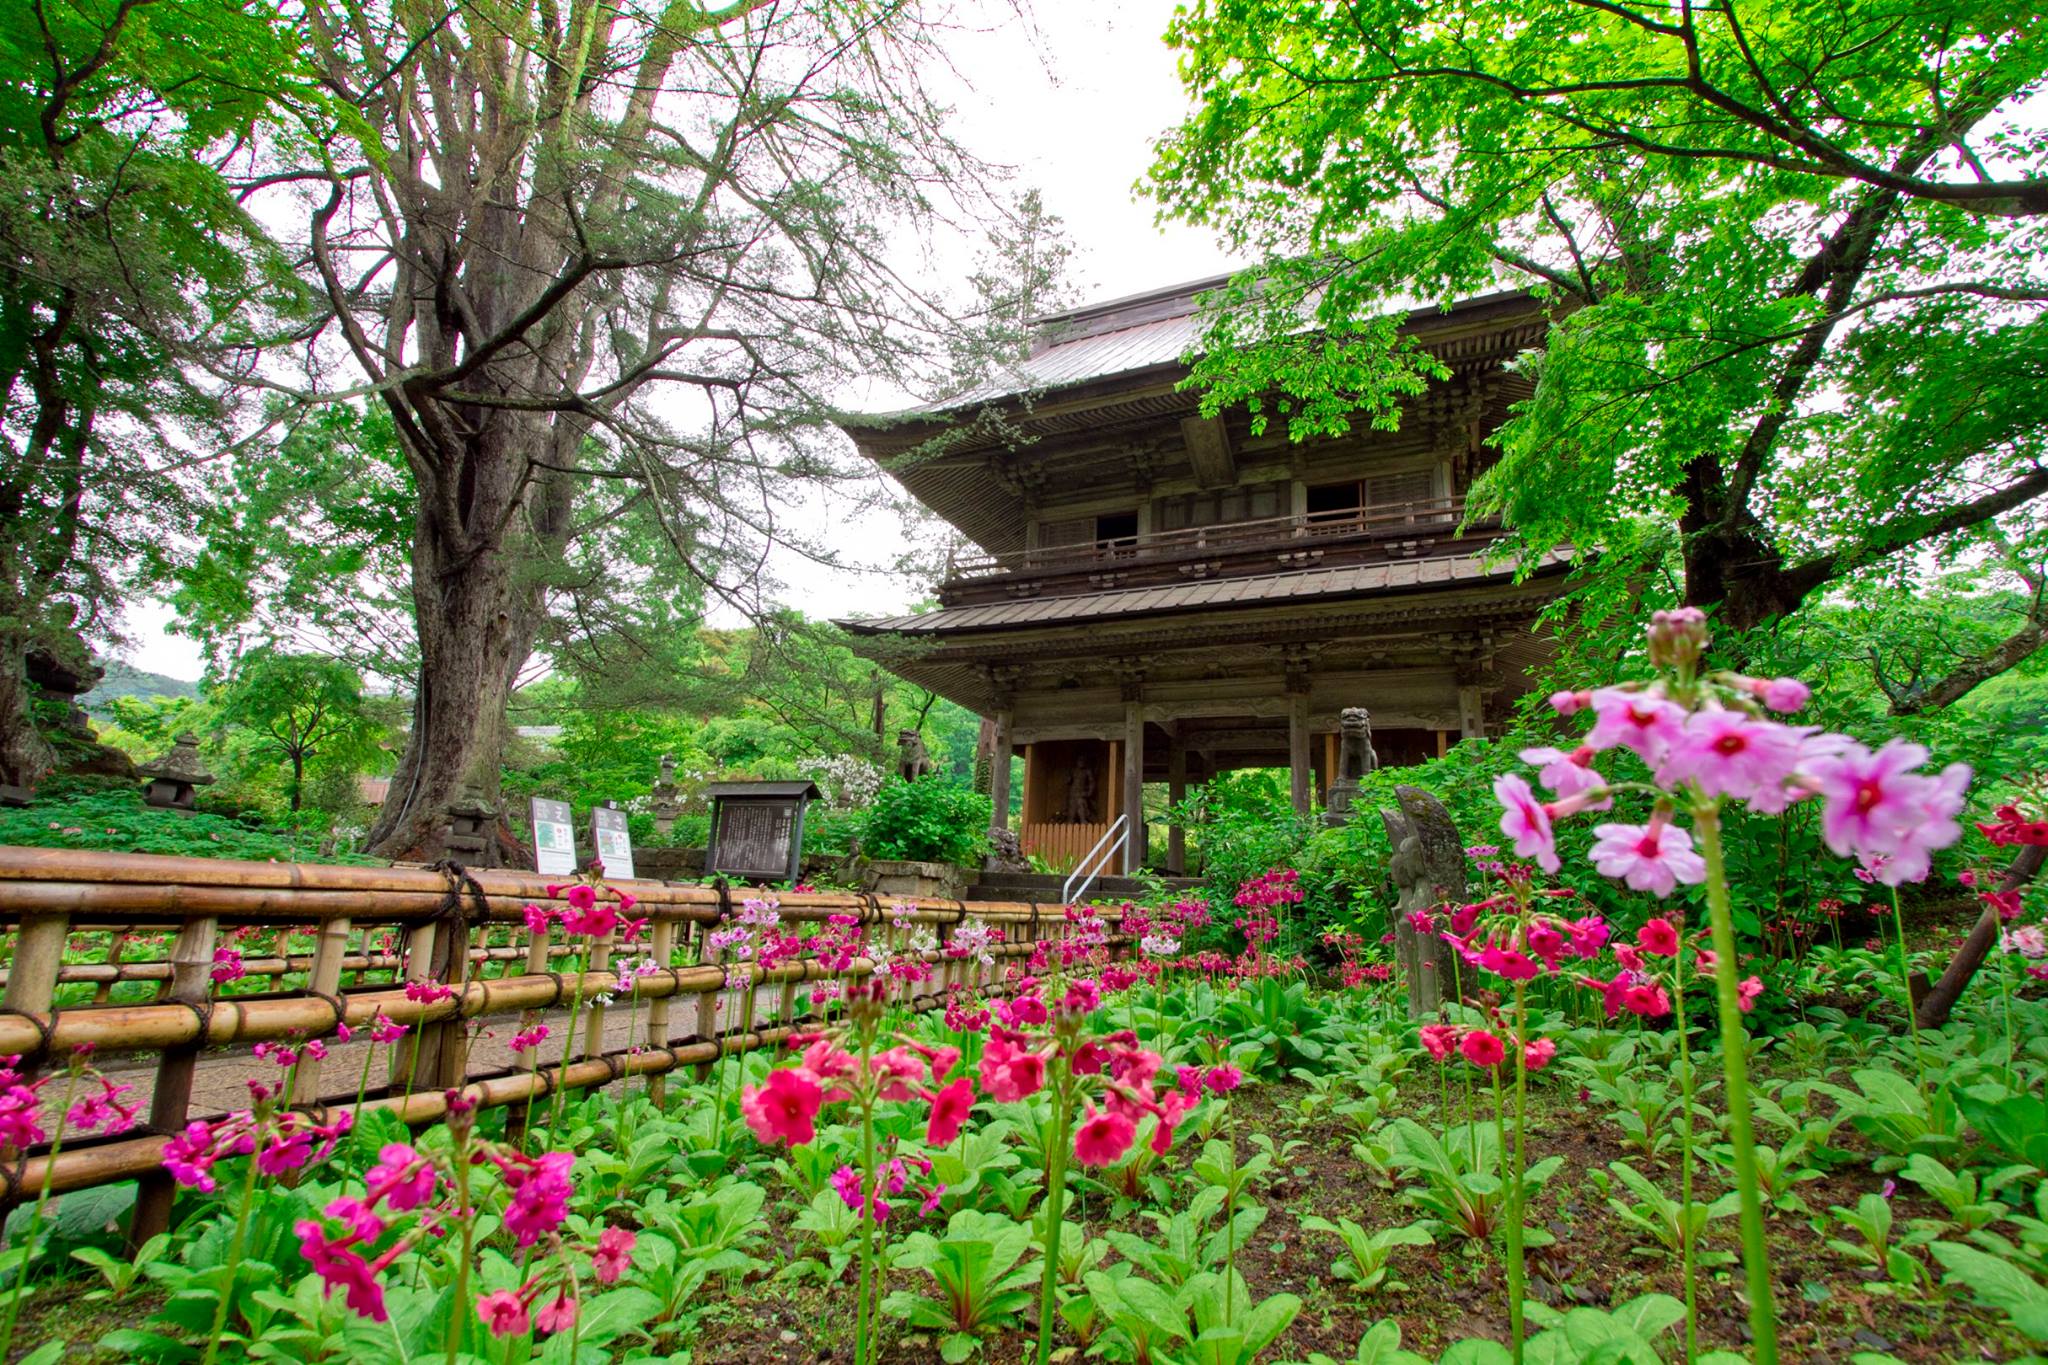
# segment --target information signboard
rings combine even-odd
[[[630,880],[636,877],[626,812],[610,807],[597,807],[592,812],[594,853],[603,866],[604,877],[608,880]]]
[[[572,875],[578,870],[571,808],[567,802],[536,797],[531,800],[531,820],[537,872],[549,875]]]

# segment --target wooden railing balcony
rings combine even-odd
[[[1500,524],[1491,518],[1466,527],[1464,498],[1445,498],[1219,524],[980,556],[957,561],[939,596],[944,605],[966,605],[1022,595],[1063,595],[1123,586],[1142,586],[1199,578],[1241,575],[1441,553],[1494,538]]]

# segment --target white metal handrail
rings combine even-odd
[[[1105,858],[1122,850],[1128,842],[1129,814],[1120,814],[1083,858],[1063,885],[1061,902],[1064,906],[1074,904],[1079,894],[1084,894],[1100,873],[1098,857]],[[1081,879],[1078,893],[1075,888],[1076,878]]]

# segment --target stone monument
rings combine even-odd
[[[1378,768],[1378,759],[1372,744],[1369,710],[1353,706],[1339,712],[1340,740],[1336,773],[1332,774],[1326,802],[1325,824],[1331,828],[1349,824],[1354,814],[1352,807],[1364,777]]]
[[[171,751],[138,770],[151,781],[145,791],[145,800],[148,805],[189,814],[194,808],[197,787],[213,783],[217,779],[206,770],[199,754],[197,734],[187,731],[178,735]]]
[[[1441,922],[1444,905],[1462,903],[1466,894],[1466,864],[1461,839],[1449,813],[1438,798],[1421,788],[1403,785],[1396,788],[1397,809],[1379,811],[1393,848],[1388,871],[1400,894],[1394,915],[1397,953],[1407,985],[1411,1019],[1435,1015],[1443,999],[1456,991],[1452,950],[1435,929],[1424,934],[1409,921],[1416,910],[1433,912]]]

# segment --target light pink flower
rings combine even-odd
[[[1628,748],[1653,765],[1661,761],[1669,747],[1682,737],[1685,714],[1681,707],[1654,691],[1637,691],[1611,687],[1594,690],[1591,701],[1596,714],[1596,723],[1585,739],[1587,746],[1598,752],[1620,745]]]
[[[1605,780],[1591,766],[1595,752],[1589,744],[1568,752],[1552,747],[1535,747],[1520,751],[1521,761],[1539,767],[1539,781],[1560,798],[1571,797],[1583,792],[1599,792],[1605,789]],[[1589,810],[1604,810],[1612,806],[1611,797],[1583,807]]]
[[[1773,711],[1784,713],[1796,712],[1805,706],[1810,697],[1810,688],[1801,680],[1789,677],[1781,677],[1759,682],[1757,688],[1758,696],[1764,706]]]
[[[1703,858],[1693,850],[1690,834],[1684,829],[1654,821],[1646,826],[1611,823],[1595,826],[1596,841],[1590,853],[1591,862],[1602,875],[1621,879],[1632,889],[1650,892],[1661,898],[1669,896],[1678,884],[1699,884],[1705,881],[1706,869]]]
[[[1800,733],[1788,726],[1735,711],[1712,708],[1693,713],[1686,721],[1683,736],[1669,750],[1657,776],[1661,784],[1690,781],[1708,796],[1725,795],[1744,800],[1781,789],[1801,757]]]
[[[1874,753],[1858,743],[1845,744],[1839,753],[1814,760],[1810,768],[1824,802],[1821,833],[1831,849],[1840,855],[1858,855],[1872,872],[1872,879],[1890,885],[1925,878],[1932,852],[1955,842],[1962,832],[1956,822],[1971,775],[1967,765],[1953,764],[1935,778],[1914,771],[1929,757],[1926,747],[1894,738]]]
[[[1505,774],[1495,780],[1493,790],[1504,811],[1498,826],[1504,835],[1513,839],[1515,856],[1533,859],[1545,871],[1556,873],[1561,865],[1554,843],[1554,835],[1549,814],[1543,803],[1537,800],[1526,780],[1515,774]]]

